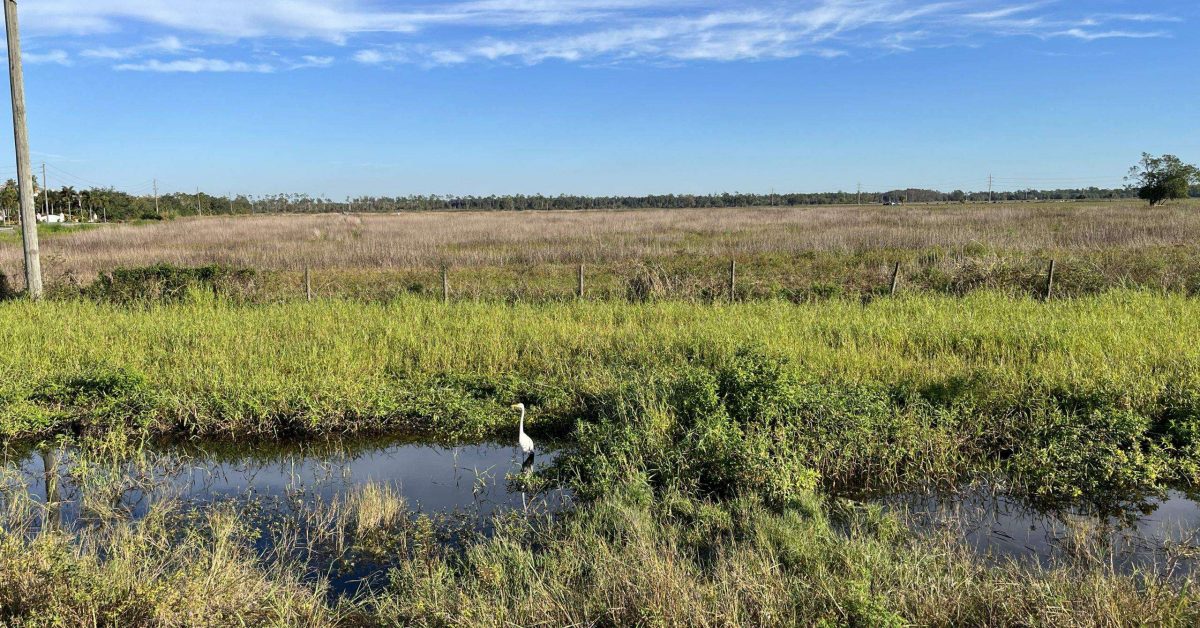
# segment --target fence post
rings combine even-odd
[[[736,260],[730,260],[729,281],[729,294],[730,302],[736,302],[737,298],[736,288],[737,272],[737,265]]]
[[[450,296],[449,293],[448,270],[448,266],[444,265],[442,267],[442,281],[443,303],[448,305]]]
[[[890,295],[895,296],[898,290],[898,286],[901,264],[900,262],[896,262],[892,275],[890,289]]]
[[[585,296],[584,269],[584,265],[580,264],[578,267],[578,299],[582,300]]]
[[[1049,300],[1052,296],[1052,294],[1056,269],[1056,261],[1051,258],[1045,290],[1045,300]]]
[[[312,302],[314,297],[311,280],[311,274],[310,265],[305,265],[304,275],[305,289],[307,301]]]

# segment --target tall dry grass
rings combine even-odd
[[[812,252],[855,253],[874,250],[979,247],[1016,252],[1068,249],[1078,251],[1190,246],[1200,239],[1200,213],[1195,202],[1154,209],[1135,202],[1093,202],[990,205],[879,207],[831,207],[573,212],[413,213],[394,215],[284,215],[182,219],[154,225],[122,225],[47,238],[41,248],[49,274],[86,281],[107,270],[166,262],[185,266],[214,263],[268,270],[292,270],[307,264],[316,269],[409,269],[441,266],[472,267],[575,263],[602,263],[684,256],[745,256]],[[0,270],[19,282],[21,266],[20,244],[11,239],[0,243]]]

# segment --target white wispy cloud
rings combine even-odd
[[[990,10],[966,14],[967,19],[972,19],[984,21],[991,21],[1010,17],[1018,14],[1027,13],[1045,6],[1046,1],[998,8]]]
[[[167,61],[152,59],[136,63],[118,64],[115,69],[125,71],[138,71],[168,73],[198,73],[207,72],[270,73],[275,71],[275,67],[269,64],[204,58],[192,58]]]
[[[289,65],[289,69],[321,68],[325,68],[334,64],[335,58],[331,56],[304,55],[297,61],[293,62]]]
[[[1098,31],[1090,31],[1080,28],[1073,28],[1054,34],[1074,38],[1086,41],[1093,41],[1105,39],[1123,38],[1124,39],[1139,39],[1160,38],[1169,36],[1168,33],[1161,31],[1143,32],[1118,30]]]
[[[22,60],[26,63],[33,64],[46,64],[71,65],[71,57],[65,50],[52,50],[45,52],[26,52],[21,55]]]
[[[79,55],[83,57],[114,60],[122,60],[150,54],[177,54],[197,51],[196,49],[185,45],[178,36],[170,35],[156,39],[144,44],[117,48],[105,46],[85,49]]]
[[[361,50],[354,54],[354,60],[360,63],[373,65],[406,61],[408,60],[407,56],[396,50],[387,51],[378,49],[373,49],[369,50]]]
[[[153,33],[157,38],[140,45],[96,43],[76,52],[82,58],[112,61],[122,68],[161,71],[265,71],[331,66],[340,55],[366,65],[415,64],[433,66],[483,62],[540,63],[550,61],[578,63],[726,61],[787,58],[805,55],[835,57],[873,49],[896,51],[1024,37],[1089,42],[1118,38],[1146,39],[1172,35],[1170,25],[1182,22],[1180,15],[1149,12],[1137,0],[1112,0],[1101,14],[1066,0],[675,0],[209,0],[202,2],[175,0],[42,0],[21,5],[26,25],[45,38],[68,34],[88,40],[115,40],[130,31]],[[232,55],[248,39],[261,46],[284,41],[297,60],[283,62],[215,61]],[[209,70],[157,70],[175,67],[213,67]],[[164,60],[162,56],[186,56],[195,58]]]
[[[1137,22],[1179,23],[1184,21],[1181,17],[1169,15],[1141,13],[1132,14],[1126,13],[1113,13],[1096,16],[1101,20],[1106,21],[1111,20]]]
[[[423,3],[403,2],[407,9],[385,9],[387,3],[358,0],[210,0],[203,2],[172,0],[109,0],[99,3],[88,0],[42,0],[22,7],[26,24],[37,31],[82,34],[115,32],[130,21],[154,24],[190,32],[240,38],[272,36],[321,38],[338,41],[357,33],[410,33],[426,27],[442,24],[548,25],[596,20],[624,11],[695,4],[670,0],[483,0]]]

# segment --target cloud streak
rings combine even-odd
[[[204,3],[175,0],[43,0],[22,5],[26,24],[46,40],[69,35],[94,43],[76,52],[79,58],[113,62],[118,69],[156,71],[268,71],[332,66],[338,57],[373,66],[415,64],[429,67],[475,63],[674,63],[780,59],[801,56],[837,57],[867,51],[901,51],[1020,38],[1073,41],[1082,46],[1104,40],[1170,37],[1181,16],[1152,13],[1133,0],[1105,13],[1089,13],[1077,3],[1058,0],[1014,2],[1007,0],[534,0],[210,0]],[[218,61],[234,50],[245,56],[248,41],[261,56],[261,48],[277,45],[289,48],[293,62]],[[126,39],[129,32],[141,32],[148,42],[137,45],[101,43],[105,40]]]
[[[1117,30],[1099,31],[1089,31],[1079,28],[1074,28],[1054,34],[1089,41],[1095,41],[1105,39],[1142,39],[1166,37],[1167,33],[1163,31],[1141,32]]]
[[[123,71],[136,71],[166,73],[200,73],[205,72],[228,73],[269,73],[274,72],[276,68],[270,64],[203,58],[192,58],[166,61],[156,59],[152,59],[137,63],[119,64],[114,68]]]
[[[22,60],[26,63],[33,64],[54,64],[68,66],[72,64],[70,54],[63,50],[52,50],[45,52],[26,52],[21,55]]]
[[[194,49],[186,46],[178,36],[171,35],[154,40],[144,44],[119,48],[104,46],[86,49],[81,52],[80,56],[90,58],[114,60],[122,60],[151,54],[162,53],[173,54],[196,51]]]

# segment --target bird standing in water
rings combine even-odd
[[[526,414],[526,409],[523,403],[513,404],[512,409],[519,410],[520,414],[519,434],[518,441],[523,454],[527,455],[532,455],[536,449],[533,440],[524,432],[524,425]]]

